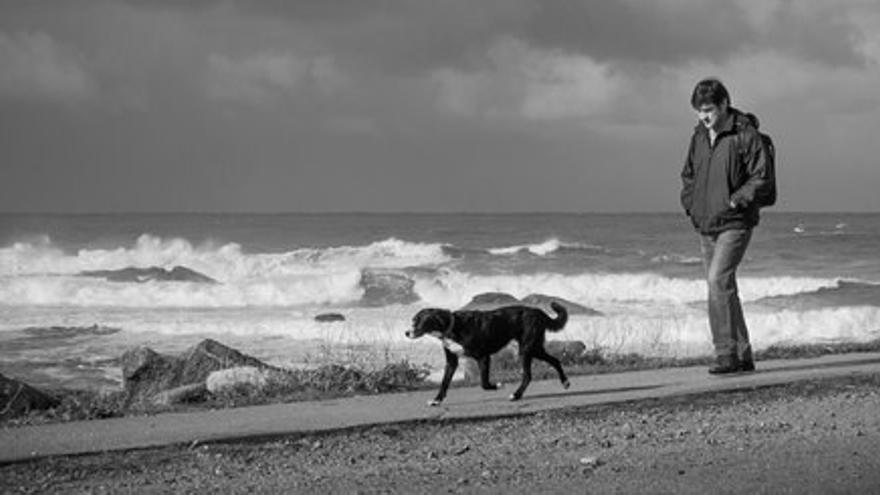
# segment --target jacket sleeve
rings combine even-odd
[[[690,215],[693,201],[694,183],[693,153],[694,147],[694,139],[691,138],[687,153],[685,159],[683,169],[681,173],[682,184],[682,188],[680,197],[681,205],[687,215]]]
[[[746,178],[742,185],[731,194],[730,201],[738,207],[748,208],[754,201],[757,195],[766,195],[773,186],[768,163],[768,154],[763,141],[757,132],[743,133],[739,138],[744,140],[744,148],[741,166],[744,170]]]

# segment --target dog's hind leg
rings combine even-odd
[[[530,383],[532,378],[531,371],[532,355],[527,353],[521,352],[520,356],[522,365],[522,377],[520,385],[514,393],[510,397],[510,401],[515,401],[520,400],[525,390]]]
[[[458,364],[458,356],[449,350],[444,348],[446,363],[444,374],[439,391],[435,398],[427,403],[431,406],[437,406],[444,400],[451,382],[453,376]]]
[[[489,379],[490,371],[490,356],[485,356],[477,360],[479,367],[480,371],[481,387],[485,390],[497,390],[501,384],[490,383]]]
[[[553,356],[549,354],[542,348],[538,353],[536,353],[535,357],[544,361],[551,365],[555,369],[559,376],[560,381],[564,388],[567,389],[570,387],[570,382],[565,374],[563,369],[559,360]]]

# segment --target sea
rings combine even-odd
[[[180,353],[208,337],[275,365],[306,368],[335,362],[369,368],[403,360],[438,371],[444,362],[439,342],[429,337],[410,341],[405,335],[414,314],[423,307],[460,308],[482,293],[505,293],[520,299],[533,294],[563,298],[593,311],[573,313],[563,331],[547,335],[549,340],[578,340],[605,353],[638,353],[646,356],[685,357],[712,355],[706,308],[706,288],[698,238],[686,218],[674,213],[638,214],[127,214],[0,214],[0,372],[38,386],[112,390],[121,386],[120,356],[139,345],[165,353]],[[764,212],[737,277],[753,345],[758,350],[777,344],[860,342],[880,338],[880,214]],[[177,266],[198,277],[170,280],[149,275],[152,268],[169,274]],[[321,322],[316,316],[336,313],[335,321]]]

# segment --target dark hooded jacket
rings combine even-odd
[[[754,198],[764,193],[766,189],[772,186],[767,165],[767,150],[757,130],[749,119],[741,112],[731,107],[713,146],[710,142],[708,130],[700,123],[695,127],[681,175],[682,179],[681,204],[697,230],[703,234],[713,234],[732,229],[752,228],[759,223],[759,207]]]

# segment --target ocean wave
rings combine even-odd
[[[277,254],[257,253],[244,253],[240,245],[233,243],[218,246],[210,243],[195,246],[185,239],[165,239],[145,234],[138,238],[133,246],[113,249],[84,249],[72,254],[65,253],[50,242],[18,243],[0,249],[0,276],[23,275],[61,275],[92,271],[156,267],[169,269],[175,266],[185,266],[222,282],[300,275],[312,275],[341,270],[356,271],[368,267],[391,268],[438,264],[451,260],[442,244],[414,243],[391,238],[361,246],[345,246],[322,248],[303,248]]]
[[[25,306],[212,307],[333,305],[376,306],[421,302],[444,307],[461,307],[478,293],[505,292],[519,298],[535,293],[557,296],[594,308],[604,303],[633,302],[685,304],[706,300],[705,281],[695,278],[679,278],[652,273],[568,273],[539,272],[499,274],[477,274],[457,269],[447,244],[407,242],[393,238],[361,246],[298,249],[281,253],[246,253],[236,244],[194,246],[183,238],[167,240],[143,234],[132,247],[65,253],[48,242],[22,243],[0,249],[0,305]],[[837,280],[801,277],[740,278],[740,295],[746,301],[801,294],[839,286]],[[115,283],[103,279],[76,276],[82,272],[144,267],[171,267],[184,266],[219,282],[212,284],[151,280],[140,283]],[[594,246],[572,245],[553,239],[531,246],[531,252],[548,253],[561,249],[599,249]]]
[[[509,247],[490,248],[488,252],[493,255],[506,256],[522,253],[530,253],[537,256],[545,256],[559,251],[568,250],[577,250],[602,251],[603,247],[588,244],[576,243],[565,243],[556,238],[551,238],[540,243],[509,246]]]
[[[755,303],[762,306],[777,308],[809,308],[855,306],[880,306],[880,284],[859,281],[839,280],[832,286],[821,287],[815,290],[786,295],[775,295],[759,299]]]
[[[151,281],[140,283],[120,283],[98,278],[63,275],[0,276],[0,304],[15,306],[32,305],[148,307],[202,307],[299,306],[313,304],[357,305],[378,306],[419,302],[442,307],[461,307],[477,294],[492,292],[505,292],[519,298],[538,293],[561,297],[591,307],[608,303],[635,303],[692,304],[706,299],[705,281],[699,279],[677,278],[651,273],[619,274],[597,273],[568,274],[548,273],[497,275],[479,275],[448,268],[385,268],[330,265],[321,269],[282,271],[265,276],[228,279],[221,284]],[[747,278],[739,280],[741,298],[747,302],[782,296],[792,296],[836,287],[839,281],[831,279],[786,277]]]
[[[430,279],[416,279],[415,289],[421,300],[433,305],[448,307],[459,307],[465,304],[476,294],[495,292],[504,292],[520,298],[532,293],[539,293],[562,297],[592,307],[606,303],[630,303],[634,302],[680,304],[687,304],[706,300],[705,280],[699,279],[674,278],[652,273],[617,274],[599,273],[587,273],[571,275],[548,273],[517,275],[496,275],[480,276],[452,270],[440,270],[436,276]],[[798,294],[836,285],[836,280],[816,278],[782,277],[747,278],[739,279],[740,297],[747,302],[772,296]]]
[[[654,264],[669,264],[690,266],[695,265],[701,265],[703,262],[702,258],[694,256],[690,256],[673,253],[665,253],[663,254],[655,255],[649,260]]]

